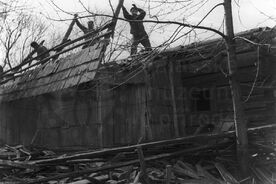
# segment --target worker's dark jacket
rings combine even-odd
[[[39,45],[39,46],[36,50],[38,58],[38,60],[42,60],[50,56],[49,52],[47,52],[48,50],[45,46],[41,45]],[[46,52],[48,53],[45,53]]]
[[[143,10],[139,8],[136,9],[138,10],[140,14],[139,15],[135,17],[135,16],[129,14],[127,10],[124,7],[123,9],[123,13],[124,17],[128,20],[130,20],[129,22],[130,24],[131,29],[130,32],[135,38],[141,38],[145,36],[147,36],[147,34],[144,27],[143,22],[132,22],[131,20],[143,20],[146,14],[147,13]]]

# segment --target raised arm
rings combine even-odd
[[[124,6],[122,8],[124,17],[129,20],[133,19],[132,18],[132,17],[129,13]]]
[[[75,20],[78,27],[85,33],[88,31],[88,28],[87,28],[81,24],[77,18]]]
[[[140,13],[138,17],[136,18],[139,20],[143,20],[146,14],[146,13],[143,9],[139,8],[136,7],[136,8],[139,12]]]

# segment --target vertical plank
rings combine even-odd
[[[97,121],[98,129],[98,135],[99,145],[101,149],[103,146],[103,132],[102,111],[103,110],[102,107],[102,101],[101,86],[100,82],[98,82],[97,87],[97,96],[98,108],[97,106],[98,112],[98,123]]]
[[[140,130],[139,133],[139,140],[143,141],[145,138],[145,127],[146,119],[145,115],[146,111],[145,108],[146,110],[146,104],[145,100],[146,102],[145,93],[145,86],[146,85],[142,84],[139,89],[140,89],[139,92],[140,105],[138,110],[139,114],[139,119],[137,123],[139,123],[139,127],[136,128]]]
[[[152,121],[152,115],[151,108],[153,107],[152,104],[152,87],[150,81],[150,73],[149,75],[148,71],[144,70],[145,80],[145,101],[146,109],[145,107],[146,112],[145,115],[146,117],[144,133],[146,141],[147,140],[152,140],[153,138],[152,129],[151,131],[151,126],[150,122]]]
[[[172,61],[168,61],[169,63],[169,75],[168,73],[169,77],[170,88],[171,96],[171,101],[173,109],[173,117],[174,129],[174,133],[176,137],[179,137],[179,129],[177,115],[177,110],[175,96],[175,95],[174,76],[173,78],[174,72],[173,65]]]
[[[112,90],[107,90],[111,88],[110,86],[104,86],[104,87],[102,90],[102,106],[104,110],[102,112],[103,131],[103,146],[106,147],[112,147],[114,144],[113,125],[114,121],[114,109],[116,108],[114,104],[114,91]]]
[[[172,166],[171,165],[167,165],[166,168],[166,184],[170,184],[171,183],[172,173]]]
[[[276,98],[276,90],[273,88],[268,88],[264,90],[264,94],[265,98],[269,98],[273,99],[272,102],[268,102],[266,105],[266,110],[272,114],[271,122],[276,122],[276,102],[275,104]],[[275,62],[270,62],[273,61],[276,59],[276,56],[271,56],[267,58],[269,65],[267,67],[267,73],[272,76],[268,84],[270,84],[274,85],[274,84],[276,80],[276,66]]]
[[[137,147],[138,156],[140,163],[141,176],[140,174],[141,179],[145,182],[141,182],[144,183],[149,184],[148,176],[147,175],[146,170],[146,166],[144,158],[144,153],[143,155],[142,147],[140,146]]]

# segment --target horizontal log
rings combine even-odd
[[[69,177],[72,178],[88,174],[105,170],[115,169],[116,168],[132,165],[136,165],[140,163],[140,160],[138,159],[130,161],[127,162],[119,163],[118,163],[110,165],[106,165],[101,167],[93,168],[81,171],[72,172],[55,176],[40,179],[31,181],[32,182],[27,182],[30,184],[41,183],[46,182],[52,180],[56,180],[65,178]],[[195,152],[208,149],[215,147],[213,146],[217,147],[217,145],[204,145],[206,146],[201,146],[194,148],[187,149],[171,153],[169,153],[161,154],[145,158],[145,161],[150,161],[167,158],[172,157],[179,155],[182,155],[188,153]]]
[[[53,163],[64,162],[68,160],[80,159],[87,158],[85,159],[91,158],[100,157],[104,155],[113,154],[115,154],[121,152],[129,151],[133,151],[138,147],[136,146],[141,146],[143,149],[148,148],[155,146],[174,144],[181,144],[198,140],[209,140],[216,139],[224,137],[234,137],[235,135],[235,131],[230,131],[228,132],[222,133],[204,134],[193,136],[182,137],[174,139],[159,141],[140,144],[129,146],[120,147],[90,152],[71,155],[72,156],[67,156],[62,158],[58,158],[39,160],[30,162],[30,164],[34,164],[38,165],[42,164]],[[268,125],[257,127],[247,129],[249,133],[261,130],[271,130],[272,128],[276,128],[276,124],[270,124],[272,125]]]
[[[0,166],[9,167],[11,167],[23,169],[30,169],[34,170],[38,168],[34,165],[33,165],[26,163],[18,162],[7,160],[0,160]]]

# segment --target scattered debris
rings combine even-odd
[[[252,164],[251,165],[252,176],[248,178],[240,178],[235,153],[235,140],[231,131],[220,135],[216,134],[208,134],[155,142],[138,144],[139,145],[100,150],[88,151],[84,153],[56,154],[51,151],[39,148],[27,148],[21,145],[15,146],[5,146],[0,149],[0,181],[7,183],[47,183],[51,184],[58,183],[85,184],[93,183],[100,184],[124,184],[155,183],[206,184],[236,184],[241,183],[247,180],[251,183],[271,183],[275,182],[276,170],[275,166],[276,160],[275,145],[253,145],[250,147]],[[257,136],[259,131],[263,132],[272,127],[250,128],[248,132],[252,135]],[[203,142],[197,139],[204,138],[209,143]],[[215,138],[216,141],[211,141]]]

